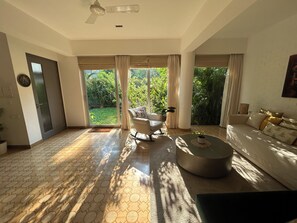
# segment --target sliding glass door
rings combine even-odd
[[[84,70],[83,73],[85,81],[88,105],[89,123],[92,126],[118,126],[121,124],[119,123],[120,117],[119,102],[118,83],[116,74],[114,69],[106,69],[104,70]]]
[[[130,69],[130,75],[128,91],[129,107],[134,108],[140,106],[146,106],[148,111],[151,112],[160,113],[167,105],[167,68],[136,68],[134,69]]]

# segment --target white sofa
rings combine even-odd
[[[248,118],[248,115],[231,115],[228,122],[227,129],[227,140],[232,147],[238,152],[270,175],[284,185],[290,189],[295,190],[297,189],[297,147],[292,145],[285,144],[273,138],[262,133],[261,131],[249,126],[245,124]]]

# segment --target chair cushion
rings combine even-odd
[[[152,131],[156,131],[162,128],[163,126],[163,122],[159,121],[151,121],[150,119],[149,123],[150,121],[150,127]]]
[[[147,116],[146,107],[142,106],[140,107],[134,108],[133,110],[135,113],[137,118],[147,118]]]

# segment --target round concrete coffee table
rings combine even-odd
[[[177,162],[181,167],[190,172],[196,175],[207,177],[211,178],[222,177],[226,175],[231,171],[232,167],[233,148],[228,144],[224,142],[218,138],[210,136],[206,136],[206,143],[202,144],[198,143],[196,135],[192,134],[186,134],[188,135],[183,135],[177,138],[175,142],[176,144],[176,156]]]

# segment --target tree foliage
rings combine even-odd
[[[157,68],[155,69],[151,69],[151,82],[150,89],[151,111],[157,113],[161,113],[162,110],[167,107],[167,84],[168,80],[167,73],[167,68]]]
[[[167,105],[167,68],[154,68],[149,70],[150,74],[150,98],[148,96],[148,69],[130,69],[130,75],[128,89],[128,98],[130,107],[147,106],[150,99],[151,111],[154,112],[161,112]],[[116,89],[114,75],[114,70],[85,70],[84,73],[86,82],[86,86],[88,99],[90,109],[97,108],[116,107]],[[119,88],[119,98],[121,101],[121,91]]]
[[[218,68],[214,67],[210,68],[204,68],[198,67],[200,68],[195,68],[194,72],[193,87],[192,110],[192,124],[218,125],[220,121],[222,98],[224,88],[224,84],[227,70],[226,68]]]
[[[166,107],[167,103],[167,68],[155,68],[150,70],[150,101],[151,111],[159,113]],[[144,106],[148,107],[149,102],[148,95],[148,77],[147,79],[148,69],[131,69],[130,72],[131,74],[129,82],[128,93],[128,97],[130,105],[128,106],[133,107]]]
[[[95,71],[85,71],[86,86],[89,105],[89,109],[90,108],[116,107],[115,83],[114,76],[114,71],[112,70],[97,70]]]
[[[130,72],[130,76],[128,88],[128,93],[129,107],[136,108],[134,107],[142,106],[146,106],[148,105],[147,94],[148,96],[147,81],[147,73],[146,69],[131,69]]]

